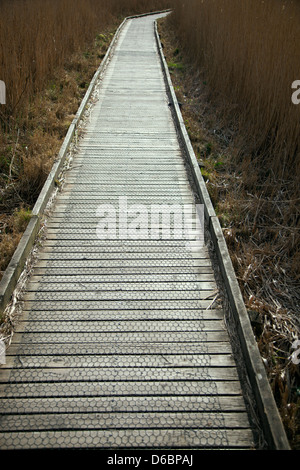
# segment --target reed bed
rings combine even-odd
[[[291,170],[300,177],[300,107],[292,103],[292,83],[300,77],[299,73],[300,53],[299,45],[300,37],[300,2],[291,0],[242,0],[190,0],[185,2],[181,0],[174,0],[174,12],[172,20],[187,54],[193,63],[204,68],[207,81],[213,98],[223,109],[224,114],[231,120],[234,127],[241,133],[247,152],[254,156],[263,157],[264,177],[272,171],[276,174],[290,176]]]

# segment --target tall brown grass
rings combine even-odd
[[[300,79],[299,65],[300,61],[300,2],[291,0],[187,0],[174,0],[174,13],[171,17],[187,53],[194,64],[203,68],[214,100],[223,106],[223,112],[242,136],[246,149],[252,156],[259,155],[264,157],[254,162],[265,170],[264,174],[272,172],[280,176],[285,175],[289,180],[292,175],[300,176],[300,107],[293,104],[291,100],[292,91],[291,87],[294,80]]]
[[[0,79],[5,82],[7,91],[7,107],[1,107],[2,120],[9,115],[14,115],[21,110],[19,105],[25,101],[44,86],[51,73],[66,60],[68,56],[76,50],[82,48],[116,17],[120,18],[133,13],[140,13],[162,8],[168,4],[166,0],[46,0],[0,0]]]

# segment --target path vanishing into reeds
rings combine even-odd
[[[148,225],[144,218],[157,206],[195,207],[195,199],[173,119],[155,36],[154,23],[156,15],[127,20],[124,24],[109,62],[97,87],[98,96],[62,188],[55,201],[47,226],[46,238],[26,289],[23,312],[6,355],[6,363],[0,367],[0,394],[1,398],[0,449],[75,448],[186,448],[249,449],[254,448],[254,439],[224,317],[224,307],[216,299],[218,288],[208,248],[195,238],[192,224],[188,236],[157,236],[157,229],[165,227],[163,221]],[[138,218],[141,234],[140,239],[133,239],[126,228],[136,233],[134,223],[114,218],[121,203],[144,213]],[[104,210],[108,211],[109,217],[105,219],[111,232],[106,240],[101,232]],[[194,225],[198,218],[191,212]]]

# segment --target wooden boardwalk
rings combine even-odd
[[[224,311],[218,303],[211,305],[217,290],[212,263],[207,248],[172,235],[157,237],[154,229],[166,227],[144,219],[155,205],[195,207],[195,203],[172,116],[154,34],[154,15],[127,21],[121,31],[116,47],[98,87],[98,97],[78,147],[71,170],[67,172],[64,187],[57,197],[48,223],[46,240],[40,250],[34,272],[26,291],[23,313],[0,373],[1,416],[0,421],[0,449],[76,448],[185,448],[248,449],[253,447],[253,437],[227,332],[224,323]],[[140,239],[133,239],[134,221],[114,219],[121,203],[133,208],[140,204]],[[110,210],[107,222],[111,231],[108,239],[101,238],[102,209]]]

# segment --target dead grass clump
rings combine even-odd
[[[31,210],[21,205],[19,209],[17,209],[10,215],[2,214],[0,217],[0,239],[1,253],[0,270],[4,271],[6,267],[9,263],[14,252],[17,244],[18,244],[24,232],[31,217]]]
[[[9,233],[5,233],[1,235],[0,239],[1,247],[1,253],[0,270],[4,272],[6,268],[9,263],[20,240],[23,234],[19,233],[13,233],[10,231]]]
[[[19,196],[22,200],[27,202],[31,205],[33,205],[37,198],[40,192],[47,177],[48,173],[48,166],[44,163],[43,159],[43,155],[34,157],[30,156],[23,156],[22,161],[22,168],[19,175],[21,182],[18,186],[18,183],[15,188]]]

